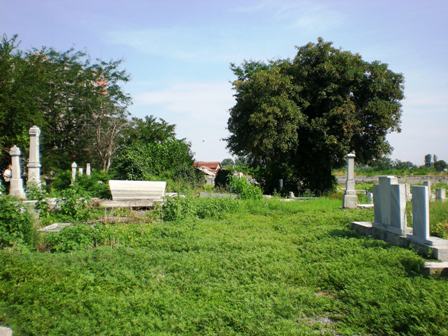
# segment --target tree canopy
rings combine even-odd
[[[331,43],[319,38],[317,43],[310,43],[298,48],[295,58],[264,62],[247,61],[240,65],[230,65],[237,78],[233,83],[237,103],[230,109],[228,147],[234,154],[247,157],[251,165],[259,168],[259,178],[267,191],[272,191],[278,184],[278,179],[283,178],[289,190],[308,189],[318,193],[330,190],[334,184],[334,178],[331,174],[332,168],[343,165],[345,154],[355,150],[358,162],[368,163],[392,151],[385,135],[393,131],[400,131],[401,103],[403,96],[403,76],[390,70],[387,65],[378,61],[367,62],[359,55],[333,47]]]
[[[4,35],[0,42],[0,142],[2,164],[9,160],[8,149],[16,143],[26,155],[28,147],[28,130],[33,125],[38,125],[42,130],[41,146],[44,154],[42,158],[44,171],[69,167],[71,160],[79,163],[92,162],[105,169],[110,167],[112,157],[116,149],[117,138],[122,128],[127,122],[128,113],[127,108],[131,101],[129,95],[123,91],[120,85],[128,80],[129,76],[125,71],[120,69],[121,61],[91,61],[87,54],[73,50],[62,52],[46,47],[25,51],[19,50],[16,36],[9,39]]]

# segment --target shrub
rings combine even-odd
[[[91,176],[83,175],[77,177],[75,184],[76,187],[88,193],[92,197],[96,197],[104,199],[110,199],[111,195],[108,183],[110,176],[107,172],[99,171],[94,171]]]
[[[45,238],[45,244],[48,250],[55,252],[67,252],[92,248],[103,245],[110,240],[110,229],[104,225],[91,226],[84,224],[81,224],[67,227],[60,232],[48,234]]]
[[[0,248],[17,245],[22,245],[33,246],[34,234],[31,215],[19,200],[10,196],[0,196]]]
[[[198,199],[197,204],[195,208],[195,213],[198,218],[217,218],[221,217],[225,213],[233,212],[238,209],[240,204],[237,200],[231,199]]]
[[[55,213],[64,217],[67,217],[76,221],[86,220],[90,217],[88,205],[89,205],[90,197],[87,192],[83,190],[76,187],[71,187],[66,189],[61,192],[61,199],[59,200],[55,210]]]
[[[239,195],[241,199],[261,199],[263,194],[260,187],[251,183],[244,177],[231,176],[229,179],[229,187],[230,191]]]
[[[186,218],[191,217],[195,214],[194,204],[191,197],[168,197],[165,201],[161,208],[161,218],[165,221],[172,221],[181,220]]]

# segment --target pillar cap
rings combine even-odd
[[[346,158],[355,158],[356,156],[354,152],[350,152],[352,153],[348,153],[346,156]]]
[[[72,168],[76,168],[77,167],[77,163],[75,162],[74,161],[71,165]]]
[[[35,125],[33,126],[29,129],[29,135],[32,135],[39,136],[41,132],[39,127]]]
[[[19,148],[15,145],[10,149],[9,154],[12,156],[17,156],[21,155],[21,152]]]

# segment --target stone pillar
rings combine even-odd
[[[73,162],[71,165],[71,180],[72,184],[75,182],[76,178],[77,170],[77,166],[76,162]]]
[[[406,188],[404,184],[398,184],[394,185],[391,185],[391,204],[390,225],[387,229],[388,231],[404,236],[406,235],[407,224],[406,211]]]
[[[431,182],[430,180],[426,180],[428,181],[425,181],[424,180],[423,185],[428,187],[429,198],[431,201],[432,197]]]
[[[373,204],[373,197],[374,199],[373,194],[372,192],[368,192],[366,193],[367,197],[367,203],[369,204]]]
[[[90,163],[87,163],[86,166],[86,175],[89,176],[91,175],[91,167]]]
[[[282,191],[284,186],[284,184],[283,179],[279,179],[279,190]]]
[[[23,181],[21,177],[20,158],[21,152],[18,147],[14,145],[10,150],[12,169],[11,167],[12,172],[12,176],[10,180],[10,185],[9,194],[17,197],[21,199],[26,199],[26,198],[23,186]]]
[[[346,189],[344,195],[343,204],[343,208],[356,208],[358,202],[355,187],[354,165],[355,153],[350,153],[346,155],[347,163],[347,168]]]
[[[79,166],[78,171],[79,176],[82,176],[84,172],[82,167],[80,167]]]
[[[444,202],[446,199],[446,190],[443,188],[440,188],[436,189],[436,200],[439,201]]]
[[[429,188],[426,186],[412,186],[412,198],[413,230],[412,238],[411,239],[424,244],[429,240],[430,233],[429,210]]]
[[[389,226],[391,223],[391,204],[392,200],[391,191],[391,185],[398,185],[398,179],[394,176],[379,176],[379,184],[375,186],[373,190],[374,208],[374,226],[385,227]]]
[[[40,165],[39,142],[40,130],[38,126],[34,126],[29,129],[30,140],[29,155],[29,159],[27,167],[28,167],[28,173],[27,186],[33,185],[39,187],[41,186],[40,173],[41,163]]]

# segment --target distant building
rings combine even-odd
[[[207,162],[205,161],[198,161],[193,164],[199,171],[201,171],[204,175],[206,180],[206,184],[210,185],[214,185],[215,181],[216,175],[221,168],[220,162],[216,161]]]

